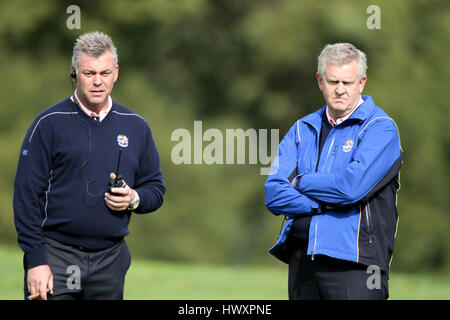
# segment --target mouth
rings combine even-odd
[[[104,90],[90,90],[90,93],[94,95],[95,96],[97,96],[103,94]]]

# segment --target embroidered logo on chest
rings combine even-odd
[[[348,152],[352,150],[354,144],[353,140],[346,140],[344,144],[342,149],[343,149],[344,152]]]
[[[117,138],[118,145],[121,147],[127,147],[129,142],[128,138],[124,135],[118,135]]]

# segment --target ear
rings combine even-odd
[[[367,76],[364,77],[364,78],[359,81],[359,93],[362,94],[362,92],[367,81]]]
[[[74,66],[71,66],[70,71],[70,76],[73,82],[77,82],[77,78],[76,71]]]
[[[119,65],[117,64],[115,68],[114,79],[114,83],[117,81],[119,73]]]
[[[316,77],[318,84],[320,90],[323,91],[323,78],[318,74],[320,73],[316,73]]]

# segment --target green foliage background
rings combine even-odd
[[[350,1],[237,0],[67,1],[43,0],[39,2],[9,0],[0,2],[0,130],[2,137],[0,157],[0,241],[14,245],[16,240],[12,208],[13,182],[21,143],[27,128],[40,111],[69,96],[74,89],[69,78],[70,59],[74,41],[81,33],[98,30],[111,34],[119,50],[120,76],[112,95],[114,100],[134,110],[147,119],[157,142],[167,189],[164,207],[150,215],[132,217],[128,242],[136,256],[164,260],[218,264],[280,264],[266,252],[275,240],[282,220],[272,215],[264,208],[264,176],[259,175],[260,165],[173,165],[170,152],[177,142],[171,141],[171,133],[178,128],[193,130],[193,120],[203,120],[203,130],[216,127],[224,132],[226,128],[280,129],[280,139],[295,120],[321,107],[324,103],[315,81],[316,59],[325,44],[337,42],[351,42],[368,54],[368,81],[364,93],[372,95],[376,103],[395,119],[401,134],[404,158],[398,204],[400,219],[392,268],[397,271],[450,271],[449,198],[449,120],[448,90],[450,70],[450,3],[446,0],[424,1]],[[68,30],[66,7],[75,3],[81,8],[81,30]],[[381,8],[381,30],[368,30],[366,7],[375,3]]]

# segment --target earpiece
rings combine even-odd
[[[75,69],[70,73],[70,77],[75,81],[77,81],[77,74]]]

